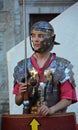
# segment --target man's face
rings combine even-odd
[[[41,47],[40,44],[44,39],[44,35],[43,34],[38,32],[34,32],[34,34],[33,32],[31,36],[31,40],[33,43],[34,49],[37,50]]]

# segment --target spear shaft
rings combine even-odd
[[[24,27],[24,40],[25,52],[25,83],[27,83],[27,75],[26,77],[27,73],[27,49],[26,40],[27,36],[26,31],[26,7],[25,0],[23,0],[23,15]]]
[[[26,40],[27,36],[26,31],[26,5],[25,0],[23,0],[23,14],[24,28],[24,39],[25,53],[25,82],[27,85],[27,47]],[[23,114],[28,114],[29,112],[29,101],[28,96],[28,92],[27,90],[24,94],[23,107]]]

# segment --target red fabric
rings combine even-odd
[[[78,130],[78,124],[76,124],[76,130]]]
[[[63,99],[71,99],[73,104],[75,102],[77,101],[76,95],[76,92],[74,88],[72,86],[69,81],[64,82],[66,83],[61,84],[60,89],[61,87],[61,93],[60,98]]]
[[[53,53],[51,59],[52,60],[48,60],[50,61],[46,64],[44,64],[42,68],[39,68],[39,67],[34,56],[32,55],[30,58],[33,65],[37,70],[38,72],[39,77],[41,77],[40,81],[44,81],[44,68],[46,67],[47,68],[52,62],[56,57],[56,55],[57,54]],[[19,94],[19,84],[16,84],[14,87],[13,94]]]
[[[13,94],[14,94],[18,95],[19,93],[19,86],[21,85],[17,84],[14,86]]]
[[[37,70],[38,72],[39,78],[40,76],[40,81],[43,82],[44,80],[44,69],[48,68],[49,66],[56,57],[56,54],[54,53],[50,54],[52,55],[50,60],[44,64],[42,68],[39,68],[39,67],[34,56],[32,54],[31,58],[30,58],[33,65]]]
[[[68,99],[72,100],[72,104],[73,103],[77,101],[75,89],[73,88],[69,82],[69,81],[64,82],[66,83],[61,84],[61,86],[59,86],[61,89],[61,93],[60,98],[63,99]],[[17,84],[16,84],[14,88],[13,93],[14,94],[18,95],[19,93],[19,86],[21,85]]]

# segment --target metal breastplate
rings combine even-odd
[[[44,81],[46,85],[45,90],[46,88],[45,99],[46,97],[47,106],[50,107],[56,104],[60,99],[60,89],[59,85],[60,85],[59,81],[55,79],[54,74],[54,72],[48,69],[44,71],[44,78],[45,76]]]
[[[68,80],[71,82],[72,86],[75,86],[75,84],[74,80],[71,66],[72,66],[69,61],[66,60],[62,58],[56,57],[56,58],[50,65],[45,71],[44,69],[44,79],[43,83],[45,84],[45,91],[43,97],[44,95],[44,100],[46,101],[46,105],[49,107],[55,105],[60,99],[60,83],[64,83],[67,79]],[[35,106],[38,102],[40,99],[41,101],[40,96],[40,91],[42,90],[38,89],[40,85],[39,80],[38,72],[37,71],[33,66],[30,60],[31,59],[27,59],[27,68],[28,72],[26,76],[32,81],[32,79],[34,79],[38,82],[35,85],[31,84],[29,88],[30,98],[29,96],[31,105],[30,107]],[[14,83],[20,82],[24,81],[25,77],[25,71],[24,60],[22,60],[22,61],[18,63],[19,64],[15,67],[14,72]],[[70,76],[71,75],[73,76]]]
[[[44,81],[47,85],[46,86],[46,98],[47,104],[49,107],[55,105],[60,99],[60,84],[65,82],[65,81],[69,80],[72,85],[72,87],[73,87],[77,86],[75,85],[75,81],[73,75],[74,77],[72,70],[73,67],[71,63],[67,60],[63,58],[57,57],[56,58],[50,65],[45,71],[44,69]]]

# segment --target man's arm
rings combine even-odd
[[[49,108],[47,106],[43,105],[38,109],[38,113],[41,115],[45,116],[49,114],[50,115],[51,115],[60,111],[61,110],[66,109],[72,102],[72,100],[65,99],[61,99],[58,103],[53,106]]]

